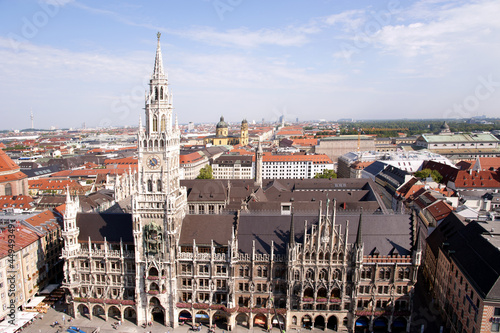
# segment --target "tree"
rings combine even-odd
[[[331,169],[324,169],[322,173],[318,173],[313,177],[316,178],[337,178],[337,174]]]
[[[430,176],[433,180],[435,182],[439,183],[442,181],[443,177],[437,170],[432,170],[427,168],[420,171],[415,172],[414,176],[423,179],[427,178]]]
[[[199,175],[195,178],[198,179],[213,179],[213,172],[212,168],[208,163],[206,166],[201,169]]]

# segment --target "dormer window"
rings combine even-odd
[[[281,206],[281,215],[290,215],[291,213],[291,203],[282,203]]]

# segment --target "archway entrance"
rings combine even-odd
[[[166,324],[165,323],[165,317],[163,308],[159,306],[155,306],[152,310],[151,312],[152,318],[153,321],[162,325]]]
[[[228,330],[227,323],[228,325],[228,321],[227,317],[226,312],[218,310],[212,317],[212,324],[216,327],[223,330]]]
[[[99,305],[95,305],[93,308],[93,315],[94,317],[98,317],[103,320],[105,320],[105,312],[103,307]]]
[[[134,324],[137,324],[137,317],[136,312],[133,308],[129,307],[127,307],[124,311],[124,319],[129,321]]]
[[[110,306],[108,310],[108,318],[112,318],[116,320],[121,320],[121,313],[119,309],[115,306]]]
[[[195,316],[195,322],[201,324],[199,325],[203,325],[208,326],[209,322],[209,315],[204,311],[199,311]]]
[[[363,317],[358,318],[355,323],[355,332],[358,333],[367,333],[368,331],[369,325],[369,321],[367,317],[363,316]]]
[[[387,332],[388,330],[388,320],[384,317],[379,317],[373,321],[373,331],[376,332]]]
[[[305,315],[302,319],[301,324],[302,322],[302,327],[305,328],[310,329],[312,326],[312,320],[310,316],[309,315]]]
[[[192,322],[192,316],[190,312],[186,310],[182,310],[179,314],[178,318],[178,322],[181,324],[185,324],[187,321],[188,323]]]
[[[283,316],[279,314],[278,314],[272,317],[272,326],[278,328],[284,328],[285,326],[285,321]]]
[[[82,316],[88,319],[90,319],[89,312],[89,310],[87,306],[83,304],[80,304],[77,308],[78,313]]]
[[[257,326],[262,328],[267,329],[267,317],[263,314],[257,314],[254,318],[254,319],[253,323],[254,327]]]
[[[338,327],[338,321],[337,317],[332,315],[328,319],[327,325],[327,329],[334,330],[332,331],[337,331]]]
[[[314,323],[314,327],[323,330],[325,327],[325,320],[323,316],[320,315],[316,317]]]
[[[397,317],[393,322],[391,326],[393,332],[395,333],[406,332],[407,321],[406,319],[402,317]]]
[[[236,317],[236,325],[238,325],[244,327],[248,329],[249,327],[249,316],[244,313],[239,313]]]

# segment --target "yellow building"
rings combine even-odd
[[[228,124],[224,121],[224,117],[222,115],[220,119],[216,126],[216,132],[215,136],[209,136],[205,138],[205,144],[220,145],[237,145],[239,144],[244,145],[248,145],[248,123],[246,119],[243,120],[241,124],[240,135],[229,135],[228,130]]]

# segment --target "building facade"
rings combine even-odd
[[[137,181],[122,185],[131,197],[131,211],[116,209],[102,213],[79,213],[79,200],[68,195],[64,213],[64,282],[71,315],[133,321],[138,325],[154,322],[172,327],[188,322],[201,322],[232,331],[238,326],[267,328],[273,325],[286,329],[312,327],[348,332],[384,329],[399,333],[408,330],[411,322],[411,296],[420,262],[421,250],[411,232],[409,215],[388,213],[371,180],[303,179],[264,180],[263,154],[261,145],[257,148],[255,179],[207,180],[183,180],[181,185],[179,174],[179,129],[176,122],[172,127],[172,106],[166,77],[163,71],[159,34],[155,65],[146,102],[146,127],[139,126],[138,170]]]

